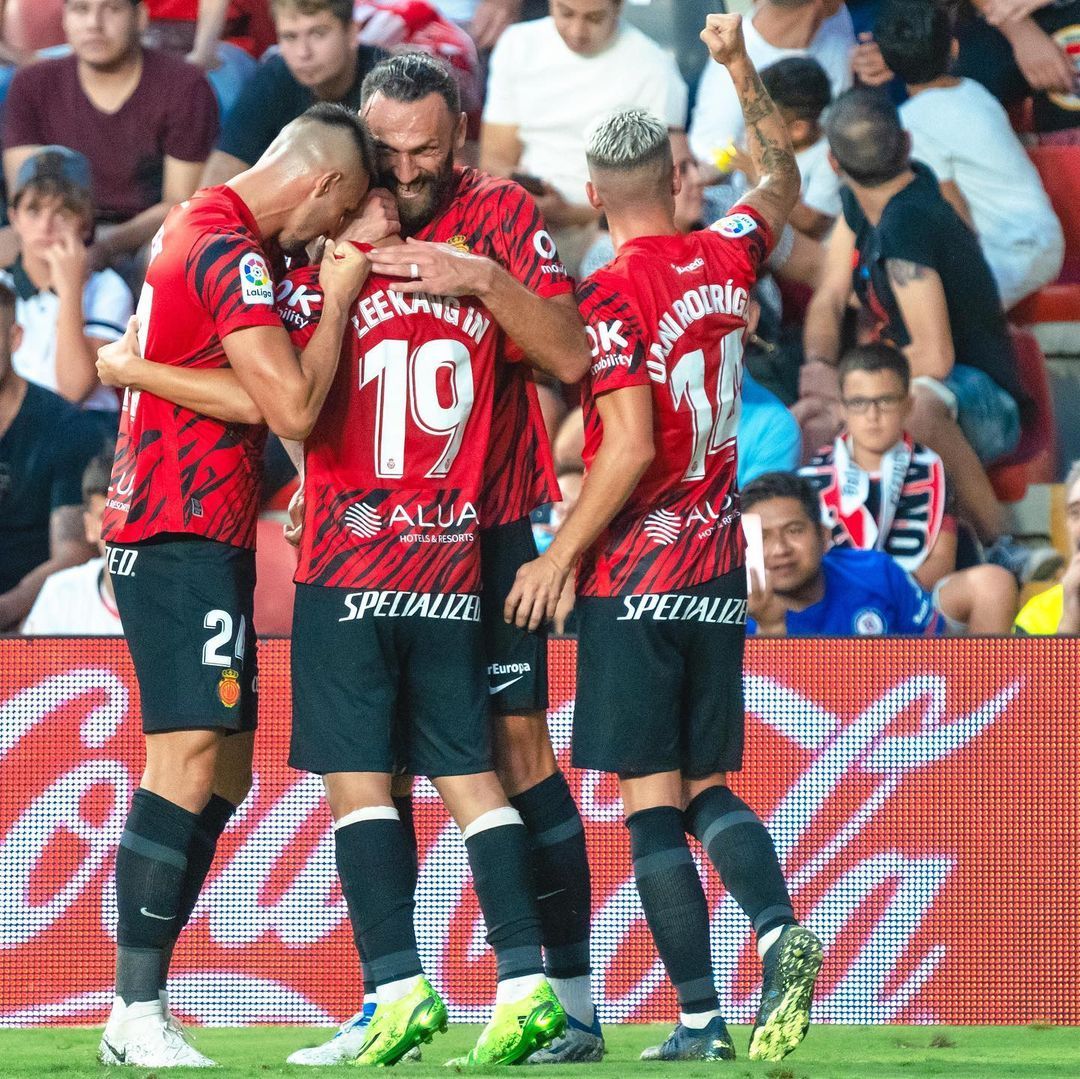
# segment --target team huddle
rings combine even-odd
[[[140,686],[148,758],[117,852],[117,991],[98,1055],[108,1065],[211,1066],[172,1016],[165,988],[173,945],[193,911],[223,829],[249,790],[257,708],[254,549],[261,453],[267,427],[290,444],[302,476],[290,532],[299,549],[292,641],[293,720],[289,764],[322,776],[334,824],[336,864],[363,972],[363,1007],[326,1043],[293,1053],[290,1064],[394,1065],[447,1028],[447,1009],[421,966],[414,926],[417,851],[410,793],[413,775],[429,777],[461,830],[497,970],[493,1016],[460,1066],[601,1061],[605,1047],[589,984],[590,879],[581,819],[546,734],[546,625],[577,611],[579,644],[573,764],[618,775],[643,911],[680,1002],[679,1024],[649,1060],[730,1060],[736,1053],[714,990],[707,902],[686,838],[694,835],[756,932],[765,983],[748,1055],[778,1061],[804,1038],[822,944],[797,922],[772,842],[761,820],[727,785],[742,763],[746,576],[735,471],[742,347],[754,279],[798,196],[799,176],[785,128],[745,52],[739,16],[711,16],[701,37],[738,89],[760,183],[712,228],[680,236],[671,218],[678,184],[666,125],[638,108],[609,115],[589,134],[590,203],[606,214],[617,258],[575,288],[530,196],[517,184],[453,164],[466,135],[456,82],[438,60],[413,52],[382,60],[365,79],[361,114],[319,104],[287,126],[257,164],[224,186],[205,189],[171,212],[154,244],[136,321],[98,360],[103,380],[126,390],[104,528],[116,594]],[[537,556],[528,514],[559,496],[533,377],[583,383],[587,474],[579,501],[544,554]],[[328,236],[320,259],[298,268],[311,244]]]

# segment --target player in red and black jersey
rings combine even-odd
[[[101,1045],[103,1062],[158,1067],[211,1063],[184,1040],[162,997],[172,946],[194,907],[221,831],[249,788],[256,709],[255,633],[252,621],[257,487],[265,429],[253,421],[265,416],[276,433],[297,439],[306,435],[332,382],[349,308],[366,275],[368,263],[354,247],[329,244],[320,269],[327,316],[299,359],[274,308],[273,266],[285,252],[334,232],[355,213],[367,190],[373,161],[366,131],[354,115],[337,106],[318,105],[288,126],[255,166],[222,187],[203,190],[170,212],[155,241],[137,316],[145,366],[155,373],[237,377],[258,407],[214,419],[195,400],[173,405],[157,383],[126,392],[103,528],[116,595],[140,686],[147,765],[130,809],[117,858],[118,952],[117,995]],[[132,350],[135,321],[115,351]]]
[[[464,144],[465,122],[452,78],[438,61],[421,54],[403,54],[381,62],[365,79],[362,111],[377,145],[382,184],[390,193],[408,243],[376,252],[374,270],[417,279],[410,287],[423,292],[476,296],[499,328],[502,364],[498,367],[485,487],[480,504],[482,594],[481,609],[491,707],[494,713],[495,759],[499,777],[534,840],[534,870],[543,928],[547,972],[569,1014],[569,1034],[552,1049],[535,1055],[534,1062],[601,1059],[603,1048],[589,987],[590,888],[582,825],[567,783],[557,766],[547,731],[546,635],[505,625],[501,608],[519,566],[536,556],[528,515],[536,506],[559,499],[550,452],[530,368],[567,382],[578,381],[588,366],[588,350],[570,281],[532,198],[514,182],[453,165],[454,152]]]
[[[580,498],[546,553],[520,571],[505,612],[521,626],[564,613],[571,599],[563,587],[576,566],[579,613],[578,687],[573,744],[575,765],[617,773],[630,833],[635,876],[646,918],[680,1001],[680,1022],[667,1042],[646,1054],[653,1059],[733,1059],[734,1047],[718,1008],[710,959],[707,905],[685,834],[694,833],[754,926],[765,969],[765,986],[750,1048],[751,1058],[779,1060],[805,1035],[813,986],[821,960],[821,942],[797,924],[772,841],[759,818],[728,787],[728,773],[741,769],[743,738],[742,660],[746,615],[746,583],[736,475],[736,434],[746,307],[756,275],[799,195],[799,174],[784,124],[746,54],[739,15],[712,15],[702,35],[715,60],[728,68],[743,106],[749,145],[761,182],[712,228],[680,235],[673,219],[678,183],[665,125],[642,110],[625,110],[601,122],[589,138],[590,203],[606,213],[617,253],[614,262],[584,282],[578,292],[594,352],[585,394],[587,471]]]

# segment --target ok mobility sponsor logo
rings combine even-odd
[[[519,682],[532,671],[531,663],[523,662],[506,664],[494,663],[488,665],[489,687],[489,693],[493,696]]]

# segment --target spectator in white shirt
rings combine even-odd
[[[912,157],[931,167],[946,198],[976,233],[1007,311],[1029,294],[1058,278],[1065,252],[1062,229],[1035,168],[1013,130],[1003,106],[979,83],[947,74],[955,51],[947,11],[924,0],[887,0],[878,17],[874,35],[887,65],[906,83],[910,98],[900,109],[900,118],[911,136]]]
[[[133,310],[132,294],[119,274],[112,270],[90,271],[88,246],[92,235],[94,215],[90,191],[90,164],[83,155],[58,145],[38,149],[19,167],[9,215],[20,246],[20,255],[3,273],[17,298],[16,320],[23,329],[22,343],[11,357],[15,373],[88,410],[97,410],[115,416],[119,404],[116,392],[101,385],[96,374],[96,352],[101,345],[119,339]]]
[[[21,628],[22,634],[41,636],[121,636],[123,631],[114,596],[112,581],[106,566],[105,545],[100,532],[110,480],[113,460],[111,452],[91,459],[82,477],[84,524],[87,542],[98,549],[100,555],[80,565],[58,571],[47,578]]]
[[[551,0],[549,17],[511,26],[504,32],[491,56],[488,95],[483,118],[480,167],[493,174],[515,176],[533,195],[572,273],[594,235],[598,216],[587,200],[586,133],[594,121],[617,108],[639,105],[663,120],[672,131],[685,130],[688,91],[673,58],[637,29],[622,20],[622,0]]]
[[[828,76],[834,98],[850,86],[852,78],[850,58],[856,43],[851,18],[842,0],[761,0],[743,23],[747,54],[758,71],[788,57],[810,57],[818,61]],[[732,144],[741,145],[745,131],[740,104],[728,71],[719,65],[711,64],[704,69],[690,128],[691,146],[698,160],[712,162],[717,153]]]

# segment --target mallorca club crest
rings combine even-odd
[[[238,671],[232,668],[228,668],[221,675],[217,689],[219,699],[226,708],[234,708],[239,703],[241,695],[241,689],[239,681],[240,675]]]
[[[457,250],[466,253],[470,252],[471,249],[467,240],[463,234],[456,234],[447,240],[446,243]]]

